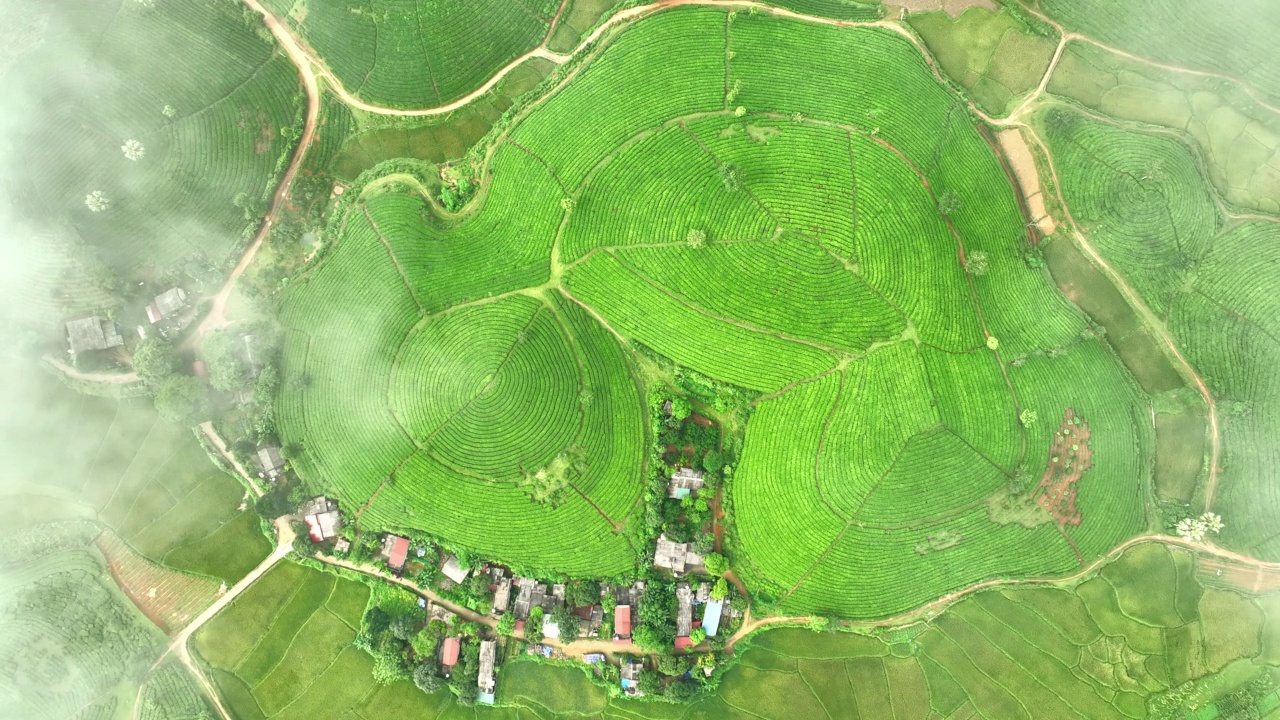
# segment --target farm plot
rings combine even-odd
[[[630,26],[568,83],[535,106],[498,143],[474,205],[458,215],[433,213],[409,175],[396,174],[357,189],[328,257],[286,296],[284,316],[295,333],[286,351],[287,373],[307,376],[312,386],[287,388],[278,409],[283,435],[307,448],[297,467],[347,504],[363,508],[363,527],[425,529],[486,557],[572,574],[609,574],[631,565],[635,552],[618,533],[640,492],[642,415],[624,352],[632,341],[717,380],[761,391],[732,484],[737,538],[734,561],[753,588],[777,598],[788,611],[879,617],[989,577],[1064,573],[1140,530],[1149,431],[1132,422],[1145,402],[1114,357],[1080,337],[1088,321],[1022,258],[1026,236],[1011,187],[990,144],[909,41],[880,29],[836,28],[713,8],[680,8]],[[1001,523],[990,516],[987,501],[1048,467],[1050,436],[1069,407],[1090,419],[1092,467],[1075,480],[1079,525]],[[847,58],[835,71],[821,58]]]
[[[981,7],[974,7],[953,18],[943,11],[912,14],[907,21],[921,36],[948,75],[969,91],[980,107],[989,113],[1001,115],[1013,109],[1014,100],[1038,85],[1055,51],[1054,39],[1038,35],[1008,9],[993,13]]]
[[[687,706],[612,698],[577,669],[517,660],[502,667],[496,708],[465,709],[454,705],[449,693],[425,695],[406,682],[375,690],[367,679],[328,697],[333,702],[319,708],[306,705],[307,692],[288,709],[271,717],[341,718],[354,711],[366,718],[417,712],[448,717],[502,718],[555,715],[631,720],[690,717],[787,719],[797,717],[897,718],[919,720],[940,717],[1052,718],[1099,720],[1148,717],[1150,707],[1191,714],[1190,702],[1207,715],[1227,707],[1220,698],[1244,681],[1274,668],[1275,618],[1262,611],[1275,605],[1274,595],[1256,598],[1212,588],[1199,581],[1192,555],[1157,544],[1137,545],[1103,569],[1097,578],[1077,587],[1016,588],[982,591],[939,612],[930,622],[863,632],[816,633],[796,627],[764,631],[735,646],[738,663],[726,673],[717,691]],[[280,620],[261,626],[228,622],[220,629],[262,647],[275,632]],[[252,706],[252,694],[231,694],[238,717],[265,717]],[[225,691],[238,677],[215,662],[215,675]],[[290,653],[277,669],[288,674],[302,659]]]
[[[1078,162],[1063,164],[1063,190],[1080,220],[1104,225],[1089,234],[1103,252],[1133,283],[1151,306],[1168,317],[1169,328],[1183,353],[1202,376],[1218,403],[1223,456],[1215,511],[1227,518],[1223,543],[1269,558],[1278,558],[1274,520],[1260,509],[1273,500],[1274,484],[1267,480],[1276,458],[1274,444],[1260,440],[1280,428],[1280,386],[1269,369],[1280,350],[1280,328],[1276,321],[1276,280],[1264,270],[1276,261],[1277,230],[1268,222],[1235,223],[1219,233],[1222,220],[1187,148],[1173,140],[1114,128],[1059,111],[1047,121],[1053,151]],[[1172,462],[1183,466],[1180,488],[1169,493],[1184,497],[1200,466],[1194,458],[1166,456],[1157,463],[1162,479],[1168,480]],[[1089,196],[1110,189],[1111,198],[1133,197],[1140,192],[1147,200],[1110,207]],[[1089,155],[1072,158],[1087,149]]]
[[[1280,97],[1280,71],[1273,64],[1257,62],[1269,51],[1271,40],[1268,30],[1280,22],[1280,8],[1266,0],[1248,0],[1244,2],[1223,2],[1215,0],[1153,0],[1139,4],[1118,4],[1102,0],[1044,0],[1040,4],[1044,11],[1069,29],[1102,43],[1161,63],[1230,77],[1273,98]]]
[[[119,7],[93,2],[73,2],[53,15],[45,43],[23,56],[23,71],[5,75],[3,91],[14,119],[14,141],[6,152],[7,165],[14,169],[11,198],[18,211],[38,226],[72,227],[103,261],[121,273],[145,264],[157,273],[179,268],[193,257],[218,265],[232,254],[246,227],[246,210],[264,203],[295,140],[289,129],[298,123],[298,75],[288,59],[244,21],[240,7],[230,3],[129,3]],[[97,73],[91,82],[83,75],[86,62],[92,62]],[[105,203],[86,204],[86,197],[99,192]]]
[[[560,3],[553,0],[459,2],[455,0],[432,3],[405,2],[401,0],[368,0],[354,5],[330,0],[310,1],[275,10],[288,12],[287,20],[313,49],[349,92],[372,104],[404,108],[431,107],[446,104],[477,89],[506,64],[538,45],[547,33]]]
[[[112,532],[106,530],[96,543],[106,558],[113,578],[136,605],[163,630],[171,634],[176,632],[213,602],[219,587],[217,582],[208,578],[176,572],[147,561]]]

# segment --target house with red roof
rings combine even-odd
[[[440,663],[446,676],[450,675],[453,667],[457,664],[460,652],[460,640],[456,637],[446,637],[442,643]]]
[[[631,607],[628,605],[619,605],[615,607],[614,628],[614,640],[618,642],[626,642],[630,640],[631,636]]]
[[[386,560],[388,567],[397,572],[402,571],[406,562],[410,544],[409,539],[399,536],[388,534],[383,537],[381,549],[381,556]]]

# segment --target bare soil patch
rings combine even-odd
[[[1091,450],[1088,444],[1090,432],[1087,424],[1077,416],[1073,409],[1068,408],[1050,449],[1046,470],[1033,494],[1038,504],[1048,512],[1060,529],[1065,530],[1067,525],[1078,526],[1082,518],[1075,504],[1078,490],[1076,484],[1086,470],[1091,467]]]
[[[218,594],[219,583],[211,579],[180,573],[155,564],[140,556],[114,533],[107,530],[95,542],[107,560],[108,567],[114,580],[144,614],[163,631],[171,635],[185,626],[198,614],[212,603]]]
[[[997,132],[997,140],[1004,155],[1016,178],[1017,184],[1025,199],[1029,216],[1043,235],[1048,236],[1053,234],[1057,228],[1055,220],[1048,214],[1034,157],[1025,139],[1020,130],[1014,128]]]

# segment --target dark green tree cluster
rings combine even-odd
[[[204,419],[209,413],[208,391],[203,381],[193,376],[178,373],[180,361],[175,349],[165,340],[154,337],[143,339],[134,350],[133,357],[134,368],[140,378],[152,392],[156,408],[160,416],[168,422],[179,423],[191,423]]]
[[[442,206],[449,212],[458,212],[474,194],[479,184],[472,179],[462,178],[454,185],[447,185],[442,188],[439,199]]]

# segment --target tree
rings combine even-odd
[[[403,641],[407,641],[414,636],[417,626],[417,622],[412,615],[405,614],[393,617],[389,625],[390,632],[397,638]]]
[[[544,612],[541,607],[535,607],[530,612],[528,618],[525,623],[524,632],[525,639],[531,643],[538,643],[542,641],[543,637],[543,628]]]
[[[689,681],[681,681],[671,683],[665,687],[665,694],[676,702],[686,701],[697,695],[699,691],[699,687],[696,683]]]
[[[241,358],[239,350],[240,344],[229,331],[215,331],[208,334],[202,342],[200,350],[209,372],[209,382],[216,389],[228,392],[237,390],[245,386],[250,379],[248,370]]]
[[[132,361],[135,370],[142,381],[152,387],[158,386],[175,372],[178,366],[178,356],[173,347],[167,342],[158,338],[148,338],[141,341],[134,351]]]
[[[422,663],[414,670],[413,679],[416,686],[425,693],[434,693],[444,685],[443,679],[436,675],[433,667],[430,664]]]
[[[127,139],[120,149],[128,161],[135,161],[140,160],[145,154],[145,148],[141,142],[134,139]]]
[[[86,195],[84,202],[87,208],[92,212],[97,213],[102,212],[108,209],[110,205],[110,201],[103,192],[99,190],[95,190]]]
[[[710,593],[713,599],[721,600],[728,596],[729,591],[727,582],[725,578],[722,577],[717,579]]]
[[[830,622],[828,618],[819,616],[810,617],[806,624],[809,630],[817,632],[825,631],[828,627]]]
[[[440,634],[434,631],[430,628],[424,628],[412,636],[409,642],[417,657],[423,658],[432,656],[440,639]]]
[[[707,451],[702,461],[703,469],[710,473],[714,473],[719,471],[723,468],[725,463],[723,455],[717,451],[713,449]]]
[[[509,613],[504,613],[499,619],[497,623],[496,629],[499,634],[505,636],[510,636],[514,634],[516,620],[513,614]]]
[[[959,211],[962,206],[962,202],[959,196],[953,191],[949,191],[942,194],[938,199],[937,206],[940,213],[949,216]]]
[[[1026,407],[1020,414],[1019,419],[1024,426],[1032,426],[1038,419],[1038,415],[1036,411]]]
[[[706,242],[706,235],[705,231],[698,229],[692,229],[688,231],[686,238],[686,243],[690,248],[699,249],[705,246]]]
[[[579,636],[581,628],[581,620],[567,607],[560,607],[551,615],[559,630],[559,635],[562,641],[569,642],[575,639]]]
[[[661,673],[670,676],[678,676],[684,674],[688,669],[683,659],[675,656],[669,653],[665,653],[659,657],[658,664],[658,668]]]
[[[966,267],[971,274],[978,276],[985,275],[989,269],[989,255],[985,251],[977,250],[970,253],[966,256]]]
[[[657,696],[662,694],[662,686],[657,674],[651,672],[641,671],[638,686],[640,692],[647,696]]]
[[[728,562],[721,554],[712,552],[704,557],[704,566],[708,573],[717,576],[722,576],[728,569]]]
[[[684,397],[677,397],[672,400],[672,406],[671,415],[675,420],[682,421],[688,417],[692,412],[692,406],[689,400]]]
[[[700,627],[691,629],[690,638],[691,642],[695,645],[701,645],[706,639],[707,635],[705,629]]]
[[[719,167],[718,172],[719,177],[725,188],[731,191],[736,191],[742,187],[742,172],[735,164],[729,163],[725,163]]]
[[[206,386],[196,377],[176,375],[167,379],[157,388],[154,400],[156,408],[160,416],[167,421],[175,423],[193,422],[204,417],[208,411],[208,394]]]
[[[600,602],[600,588],[599,583],[592,581],[572,581],[567,588],[567,600],[571,606],[576,607],[592,606]]]

